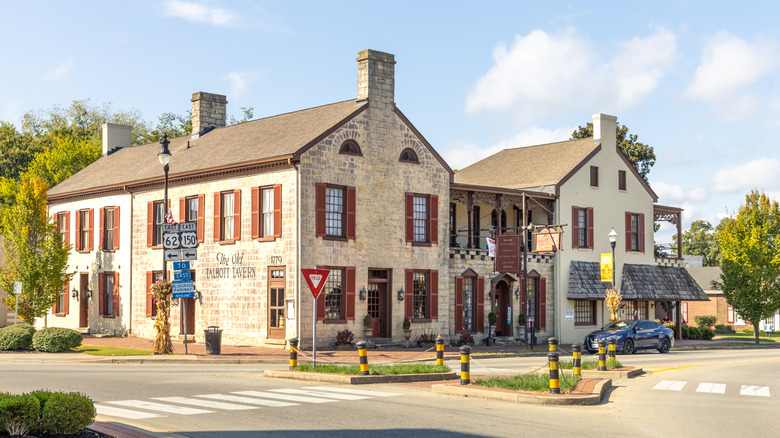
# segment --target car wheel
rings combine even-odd
[[[667,353],[670,351],[671,345],[670,341],[668,338],[664,337],[661,342],[661,344],[658,350],[661,353]]]
[[[635,352],[633,340],[627,338],[624,342],[623,346],[622,353],[627,355],[632,354]]]

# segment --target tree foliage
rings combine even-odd
[[[721,282],[712,282],[716,288],[723,291],[725,298],[740,316],[753,324],[756,344],[759,339],[759,324],[761,320],[771,317],[780,307],[780,209],[777,201],[770,200],[764,193],[754,190],[746,196],[746,202],[735,217],[724,222],[723,227],[716,235],[722,251],[722,266]]]
[[[702,256],[702,265],[706,267],[719,266],[721,259],[721,250],[718,242],[716,238],[716,234],[722,227],[723,221],[714,228],[709,221],[703,220],[697,220],[692,222],[689,230],[683,232],[682,237],[682,253],[686,255],[693,255]],[[677,234],[673,235],[672,250],[677,251]]]
[[[37,143],[33,144],[31,135],[22,133],[17,131],[14,125],[0,120],[0,177],[11,178],[17,177],[29,164],[33,159],[36,154],[42,151],[41,145]]]
[[[184,115],[178,115],[174,113],[164,113],[159,117],[157,125],[155,128],[147,132],[139,138],[139,144],[146,144],[161,141],[164,137],[173,138],[191,134],[192,128],[192,123],[191,112],[189,111]]]
[[[634,134],[629,134],[629,128],[618,123],[616,127],[616,133],[617,145],[627,158],[634,166],[645,181],[648,181],[648,175],[652,166],[655,164],[656,158],[653,148],[638,141],[638,136]],[[593,137],[593,124],[589,122],[585,127],[579,126],[577,130],[572,133],[571,140]]]
[[[17,281],[22,282],[22,292],[19,297],[18,316],[32,324],[38,318],[45,315],[49,309],[54,305],[67,282],[67,264],[69,248],[63,245],[62,237],[47,214],[46,199],[47,184],[36,175],[20,180],[14,205],[4,208],[0,221],[2,238],[5,254],[0,271],[0,287],[8,293],[4,303],[14,309],[16,297],[13,293],[13,284]]]

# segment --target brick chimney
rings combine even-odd
[[[610,150],[616,148],[616,139],[617,117],[600,113],[592,115],[593,121],[593,142],[600,142],[604,147],[601,149]]]
[[[191,138],[195,139],[204,134],[210,129],[224,127],[226,126],[226,107],[227,103],[226,96],[217,94],[202,92],[195,92],[192,97],[192,134]]]
[[[107,123],[102,124],[102,156],[107,156],[115,152],[119,149],[131,146],[131,126]]]
[[[394,94],[394,66],[395,64],[394,55],[387,53],[371,50],[363,50],[358,53],[357,61],[358,63],[358,88],[357,101],[363,101],[368,100],[372,107],[379,107],[391,111],[395,109]]]

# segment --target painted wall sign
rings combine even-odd
[[[204,269],[205,275],[207,279],[244,279],[256,277],[256,268],[252,266],[242,266],[244,262],[244,253],[242,252],[230,255],[218,252],[215,257],[219,267]]]

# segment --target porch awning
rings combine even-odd
[[[651,265],[624,264],[623,269],[622,286],[620,290],[624,300],[684,301],[707,301],[710,299],[684,267],[666,267]]]
[[[605,299],[605,293],[607,284],[601,281],[599,262],[571,261],[570,270],[569,287],[567,295],[569,300],[601,300]]]

